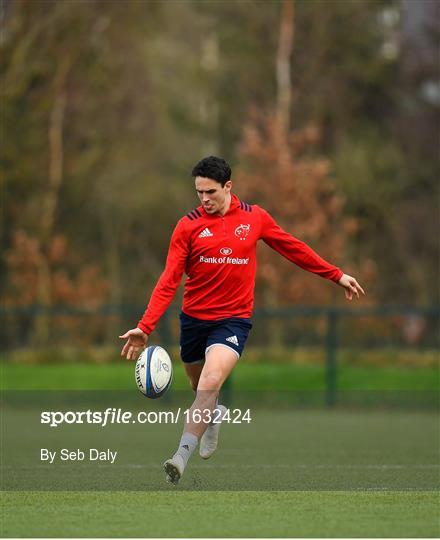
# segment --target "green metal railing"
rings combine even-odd
[[[333,406],[337,399],[338,362],[342,350],[352,348],[362,350],[393,347],[399,351],[418,350],[438,351],[440,346],[440,305],[426,307],[413,306],[335,307],[318,306],[314,307],[294,306],[270,309],[266,308],[256,309],[253,317],[254,328],[248,343],[249,347],[269,349],[279,347],[290,349],[301,347],[311,347],[325,353],[326,405]],[[68,306],[56,306],[49,310],[36,306],[10,308],[0,307],[0,351],[11,351],[22,348],[69,345],[76,347],[108,345],[118,348],[120,343],[117,337],[121,331],[134,327],[144,308],[136,306],[115,306],[107,305],[96,309],[87,309]],[[178,308],[174,307],[167,311],[160,321],[155,334],[155,341],[169,347],[177,346],[179,333]],[[48,333],[46,343],[36,343],[33,330],[39,317],[46,317]]]

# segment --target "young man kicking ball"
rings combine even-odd
[[[241,202],[232,192],[231,169],[224,159],[211,156],[200,161],[192,171],[201,205],[180,220],[172,235],[165,269],[155,287],[147,308],[137,327],[119,337],[127,340],[121,352],[128,359],[135,360],[146,345],[150,334],[171,302],[184,272],[186,276],[181,321],[181,356],[192,387],[197,394],[184,425],[183,433],[176,453],[163,464],[168,481],[177,484],[183,474],[189,459],[200,441],[200,455],[207,460],[216,450],[221,417],[226,413],[226,407],[216,404],[220,389],[239,359],[252,326],[251,319],[253,307],[256,270],[256,244],[260,239],[286,258],[304,269],[339,284],[345,289],[346,298],[350,300],[365,292],[356,280],[324,260],[308,246],[281,229],[269,214],[259,206]],[[192,414],[204,410],[206,415]]]

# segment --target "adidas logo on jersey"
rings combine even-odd
[[[237,347],[239,344],[238,339],[236,335],[232,336],[231,336],[227,338],[226,337],[226,341],[230,342],[236,345]]]
[[[206,228],[199,234],[199,238],[208,237],[212,237],[213,235],[213,233],[207,228]]]

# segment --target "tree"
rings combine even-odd
[[[316,149],[319,139],[319,128],[311,125],[291,131],[290,124],[292,93],[290,70],[294,30],[294,5],[292,0],[284,0],[280,14],[279,33],[279,44],[276,61],[278,88],[277,106],[270,113],[252,111],[244,131],[244,136],[239,152],[239,188],[241,195],[265,207],[284,228],[313,246],[325,257],[342,263],[349,236],[355,229],[356,221],[342,218],[343,198],[337,193],[335,184],[330,177],[330,166],[328,160],[317,154]],[[261,252],[259,293],[266,291],[265,300],[270,305],[297,303],[322,303],[334,298],[334,289],[326,288],[301,273],[292,278],[293,271],[290,263],[278,261],[280,256],[267,249]]]

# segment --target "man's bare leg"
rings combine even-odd
[[[223,405],[219,405],[217,398],[215,408],[213,411],[212,421],[208,425],[204,433],[200,439],[199,448],[199,455],[204,459],[209,459],[214,453],[218,445],[218,440],[221,422],[228,409]],[[201,361],[202,362],[185,363],[185,369],[191,385],[194,391],[197,392],[198,384],[205,360]]]
[[[238,361],[238,355],[230,348],[220,345],[213,345],[207,353],[206,360],[201,372],[197,388],[196,397],[186,418],[182,437],[178,450],[171,459],[166,461],[164,465],[168,480],[176,485],[182,475],[190,456],[197,446],[199,440],[207,428],[212,417],[212,412],[215,408],[218,395],[222,385]]]
[[[192,388],[196,393],[201,374],[206,360],[202,360],[202,361],[190,363],[184,363],[185,370],[190,382]]]
[[[212,412],[215,408],[216,402],[221,388],[224,382],[231,372],[238,360],[238,355],[230,348],[220,345],[213,345],[206,354],[206,361],[201,373],[198,384],[196,397],[190,409],[190,412],[184,426],[184,433],[191,433],[198,438],[202,436],[209,423],[209,417],[212,417]],[[202,415],[202,420],[198,421],[198,416],[194,411],[203,411],[208,410],[211,414]]]

